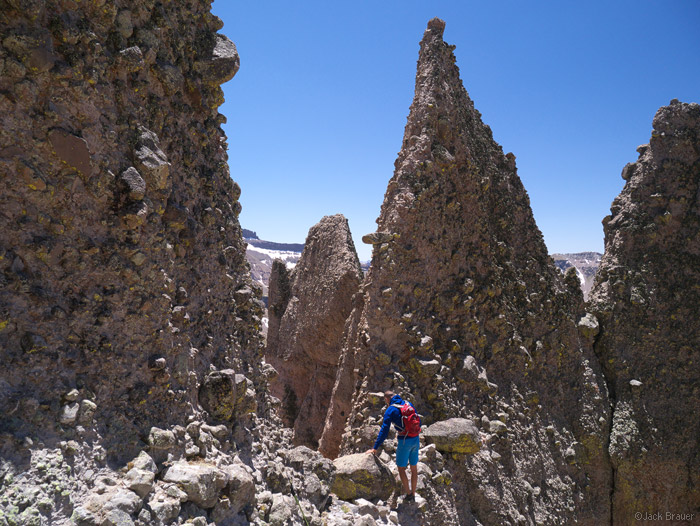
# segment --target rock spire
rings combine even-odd
[[[368,418],[380,410],[375,392],[391,387],[415,403],[427,423],[459,417],[478,423],[484,445],[472,456],[458,458],[452,472],[453,488],[469,503],[454,512],[459,524],[471,524],[474,518],[483,524],[567,521],[598,525],[609,516],[609,472],[604,451],[608,430],[608,404],[606,388],[596,364],[590,343],[579,335],[575,313],[582,308],[580,293],[571,295],[549,256],[530,209],[529,199],[517,175],[514,154],[504,154],[463,88],[452,47],[443,41],[444,22],[431,19],[420,46],[415,92],[401,148],[378,220],[378,234],[367,239],[374,244],[371,268],[349,320],[329,415],[320,444],[322,453],[333,456],[369,447],[377,429]]]
[[[341,215],[325,217],[310,229],[300,260],[289,274],[283,262],[276,261],[273,267],[269,288],[270,321],[266,359],[278,370],[279,378],[271,385],[272,392],[282,399],[282,415],[287,424],[294,427],[294,441],[300,444],[316,446],[321,435],[336,374],[345,321],[352,308],[352,297],[358,291],[363,275],[346,218]]]

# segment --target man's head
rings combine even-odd
[[[384,392],[384,396],[386,404],[389,405],[392,398],[395,394],[392,390],[388,390]]]

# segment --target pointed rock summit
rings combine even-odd
[[[270,320],[266,358],[279,372],[278,380],[271,385],[274,394],[282,400],[282,416],[287,424],[294,427],[294,440],[299,444],[316,446],[321,435],[330,397],[335,379],[345,321],[352,308],[352,296],[358,291],[363,275],[346,218],[341,215],[325,217],[309,231],[301,257],[293,271],[288,272],[284,264],[278,261],[274,264],[269,287]]]
[[[415,404],[426,425],[459,417],[478,426],[483,443],[460,456],[452,473],[454,488],[467,504],[451,511],[460,524],[557,523],[602,524],[609,519],[610,470],[604,452],[608,429],[608,404],[606,388],[589,343],[578,334],[576,313],[583,309],[581,294],[572,295],[551,260],[531,212],[528,196],[517,174],[514,155],[502,152],[461,83],[453,48],[442,40],[444,21],[432,19],[421,43],[414,97],[400,150],[377,223],[385,242],[374,244],[371,267],[348,323],[331,405],[319,447],[329,457],[370,448],[378,429],[372,418],[380,414],[376,393],[391,387]]]
[[[590,300],[602,326],[595,348],[605,366],[614,405],[609,453],[615,470],[613,512],[614,524],[630,524],[636,510],[700,510],[700,458],[697,453],[700,433],[700,368],[700,120],[700,105],[674,101],[659,109],[654,118],[650,143],[639,147],[639,160],[625,166],[621,174],[626,183],[621,193],[612,203],[611,214],[603,220],[605,231],[605,251]]]

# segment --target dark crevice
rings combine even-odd
[[[602,353],[600,348],[604,330],[601,322],[601,328],[593,343],[594,356],[596,357],[608,391],[608,396],[610,403],[610,411],[607,424],[608,426],[608,435],[604,447],[604,454],[611,471],[610,490],[609,494],[610,504],[610,509],[609,522],[610,526],[614,525],[614,498],[615,492],[616,470],[610,456],[610,445],[612,434],[614,416],[617,402],[614,370],[610,367]],[[601,317],[598,313],[599,321]]]

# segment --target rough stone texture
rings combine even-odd
[[[270,321],[265,359],[279,372],[279,377],[271,386],[271,391],[282,400],[282,416],[286,423],[294,428],[295,443],[315,447],[321,435],[335,378],[345,321],[352,308],[351,298],[357,291],[363,276],[347,221],[342,215],[325,217],[309,231],[300,260],[290,275],[280,261],[273,266],[269,289]]]
[[[700,105],[681,103],[675,100],[655,114],[650,144],[638,147],[639,159],[625,166],[622,175],[627,184],[612,204],[611,215],[603,220],[605,231],[605,251],[591,297],[592,308],[601,325],[595,349],[604,365],[614,406],[610,444],[610,455],[614,469],[613,524],[635,524],[634,513],[641,510],[693,513],[700,509],[700,460],[698,456],[700,431],[700,368],[700,219]]]
[[[290,272],[285,262],[280,259],[274,259],[271,268],[268,285],[268,327],[266,349],[266,358],[274,350],[279,349],[280,323],[289,302],[291,295],[291,291]]]
[[[201,415],[197,394],[203,378],[213,369],[231,369],[250,378],[262,394],[260,322],[263,312],[258,290],[251,285],[238,218],[240,189],[229,177],[221,115],[216,110],[224,100],[220,83],[234,76],[239,64],[235,46],[220,34],[221,21],[209,13],[211,2],[102,1],[12,0],[0,8],[0,183],[0,351],[3,365],[0,375],[0,512],[10,514],[23,508],[25,488],[39,488],[27,503],[42,503],[42,523],[63,525],[86,498],[89,481],[101,470],[114,474],[146,447],[152,426],[170,435],[150,451],[160,464],[169,455],[209,455],[226,448],[207,432],[192,439],[183,428]],[[125,482],[144,495],[150,486],[147,473],[132,472]],[[122,513],[94,520],[122,521]]]
[[[478,452],[481,447],[481,439],[478,429],[471,420],[460,418],[454,418],[448,420],[435,423],[422,430],[421,434],[427,444],[434,444],[439,451],[445,453],[472,454]]]
[[[229,369],[219,371],[215,371],[207,375],[203,380],[199,390],[199,401],[203,408],[207,410],[215,419],[224,420],[228,420],[233,418],[236,398],[235,377],[235,372]]]
[[[291,467],[296,471],[305,474],[304,480],[297,492],[306,498],[311,502],[320,508],[323,508],[327,501],[335,478],[335,468],[334,464],[319,453],[304,446],[298,446],[284,454],[285,464]]]
[[[192,464],[187,462],[182,461],[174,464],[168,468],[163,477],[163,481],[177,484],[187,495],[187,500],[191,501],[203,508],[210,508],[215,505],[220,492],[226,485],[228,481],[226,474],[221,470],[212,465],[201,463]]]
[[[447,464],[459,505],[446,499],[428,498],[428,515],[444,504],[439,514],[461,524],[573,523],[595,525],[609,521],[611,472],[606,455],[609,422],[607,390],[590,344],[578,334],[576,313],[583,309],[581,293],[573,294],[552,262],[532,216],[527,195],[517,175],[514,154],[503,154],[462,85],[451,46],[442,41],[443,22],[432,20],[421,43],[415,94],[393,178],[389,181],[376,232],[371,267],[348,321],[333,398],[319,449],[329,457],[362,450],[364,437],[358,432],[382,412],[372,405],[370,393],[392,387],[414,403],[426,424],[454,417],[504,424],[482,427],[484,446],[477,454],[449,458]],[[571,447],[575,453],[569,462],[564,453]]]
[[[388,466],[372,454],[359,453],[336,458],[333,463],[336,469],[336,474],[331,490],[342,500],[352,500],[360,498],[373,500],[380,499],[387,500],[397,488],[397,483]]]

